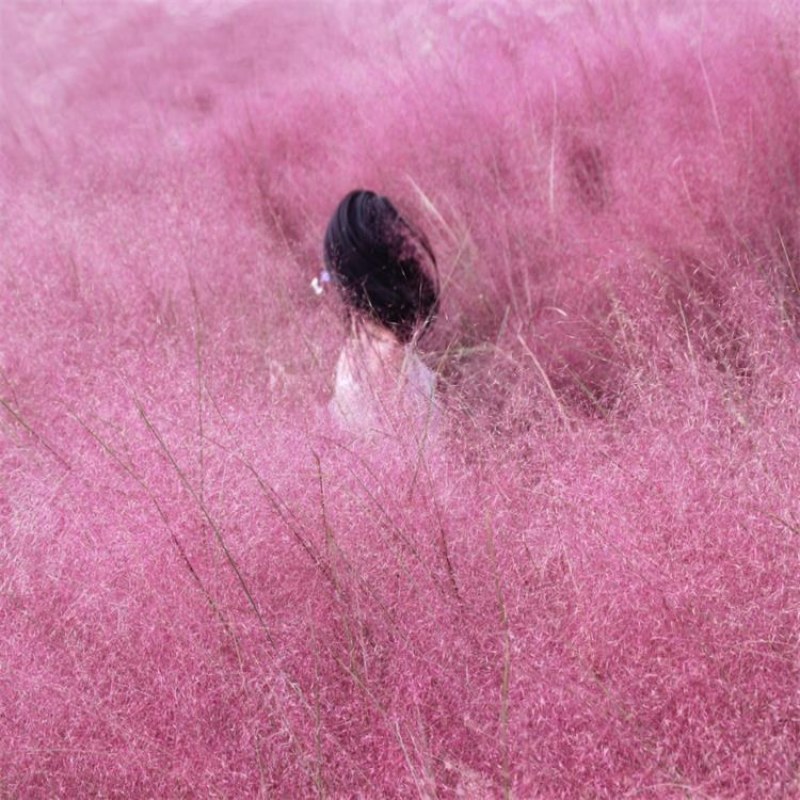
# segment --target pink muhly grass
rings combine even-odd
[[[0,797],[675,797],[786,798],[800,795],[798,420],[800,114],[797,6],[737,3],[264,3],[122,5],[10,3],[0,7],[3,79],[0,91],[0,707]],[[440,371],[445,422],[422,450],[411,436],[359,445],[329,424],[326,411],[335,359],[346,333],[335,297],[312,295],[327,216],[345,191],[360,184],[390,194],[430,235],[442,268],[443,312],[424,346],[426,360]]]

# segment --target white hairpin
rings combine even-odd
[[[310,285],[315,295],[319,296],[323,294],[326,284],[331,282],[331,274],[327,269],[323,269],[320,274],[320,275],[313,278]]]

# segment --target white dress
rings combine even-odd
[[[427,438],[439,425],[441,412],[436,401],[436,374],[422,362],[411,344],[402,344],[387,330],[369,323],[363,323],[354,328],[339,357],[336,368],[334,393],[329,406],[332,416],[342,428],[354,433],[370,437],[385,435],[396,436],[402,432],[412,432],[417,440]]]

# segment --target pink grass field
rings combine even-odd
[[[7,0],[0,4],[0,798],[798,798],[800,787],[800,7],[794,0],[303,2]],[[420,450],[409,437],[360,444],[328,424],[326,406],[345,327],[336,297],[311,293],[327,218],[343,193],[360,185],[386,193],[428,233],[438,255],[444,292],[441,314],[421,350],[440,375],[443,428]]]

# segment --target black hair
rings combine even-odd
[[[389,200],[370,191],[354,190],[344,197],[333,214],[324,236],[324,256],[326,266],[350,310],[367,316],[392,331],[400,341],[407,342],[427,327],[435,315],[439,300],[438,277],[435,257],[427,238],[403,218]],[[430,274],[422,267],[425,260],[430,262]]]

